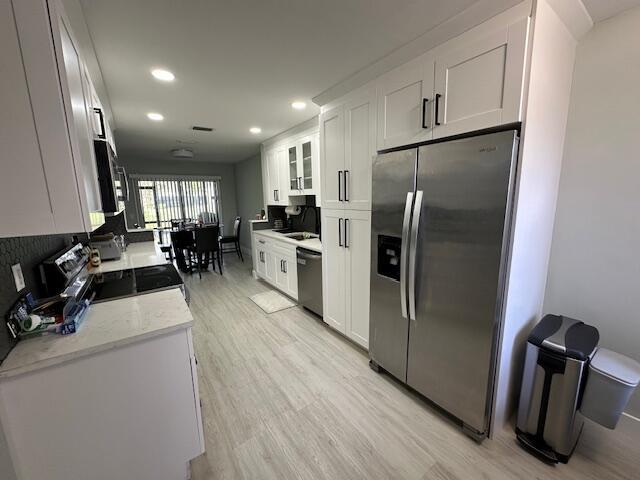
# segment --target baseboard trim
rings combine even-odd
[[[634,416],[625,412],[623,412],[622,415],[629,418],[630,419],[637,422],[640,422],[640,418]]]

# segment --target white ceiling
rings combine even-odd
[[[319,109],[311,103],[311,98],[473,4],[475,0],[246,0],[184,0],[81,0],[83,9],[115,117],[118,152],[121,157],[169,158],[168,150],[180,146],[176,141],[199,142],[190,146],[196,153],[195,160],[238,161],[258,152],[260,142],[317,114]],[[176,81],[171,84],[161,83],[150,77],[149,70],[157,66],[168,68],[176,74]],[[293,99],[306,99],[308,106],[305,111],[295,111],[289,106]],[[156,124],[144,116],[149,110],[163,113],[165,120]],[[189,131],[193,124],[215,127],[214,133],[200,133]],[[251,135],[248,130],[255,125],[262,127],[262,135]]]
[[[640,6],[640,0],[582,0],[594,22],[602,21],[623,11],[636,6]]]

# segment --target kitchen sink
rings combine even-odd
[[[317,235],[306,232],[295,232],[293,233],[284,235],[288,238],[295,239],[293,240],[301,241],[319,237]]]

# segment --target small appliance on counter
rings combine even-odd
[[[599,333],[597,329],[578,320],[558,315],[545,315],[529,334],[517,417],[516,436],[520,443],[531,452],[547,461],[555,463],[567,463],[576,447],[584,425],[584,417],[588,418],[608,428],[614,428],[633,391],[640,380],[640,365],[628,358],[605,349],[598,349]]]
[[[98,235],[91,237],[90,244],[92,248],[97,250],[101,261],[110,260],[117,260],[121,258],[122,253],[121,240],[116,238],[112,232],[104,235]]]

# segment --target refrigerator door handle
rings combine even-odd
[[[413,208],[413,216],[411,228],[411,234],[409,260],[408,288],[409,306],[409,320],[416,320],[416,278],[417,244],[422,207],[423,191],[417,190],[415,196],[415,200]]]
[[[413,192],[407,192],[402,230],[401,250],[400,269],[400,286],[401,308],[403,318],[408,318],[407,313],[407,292],[406,283],[407,251],[409,247],[409,230],[411,218],[411,210],[413,203],[413,199],[414,195]]]

